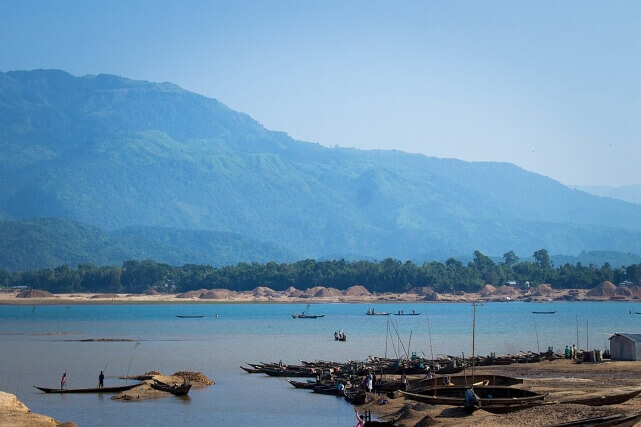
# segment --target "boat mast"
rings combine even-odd
[[[474,382],[475,370],[475,334],[476,312],[476,303],[474,300],[473,305],[473,329],[472,350],[472,387],[473,387],[475,380]]]

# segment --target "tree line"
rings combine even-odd
[[[77,292],[142,293],[150,289],[180,292],[205,288],[224,288],[239,291],[265,286],[277,290],[284,290],[291,286],[302,290],[316,285],[344,289],[354,285],[362,285],[372,292],[403,292],[415,287],[431,287],[438,293],[469,292],[477,291],[485,284],[502,285],[515,283],[519,286],[547,283],[556,288],[569,288],[584,289],[593,287],[606,280],[614,283],[641,284],[641,263],[614,268],[607,263],[600,267],[578,263],[553,266],[546,248],[533,252],[532,260],[523,261],[512,251],[505,253],[499,263],[478,251],[474,252],[472,260],[465,265],[452,257],[443,262],[433,261],[418,265],[410,261],[403,262],[390,258],[375,262],[369,261],[350,262],[343,260],[321,261],[307,259],[292,263],[251,263],[241,262],[233,266],[217,267],[190,264],[174,266],[149,260],[141,261],[129,260],[118,266],[97,266],[80,263],[75,269],[65,265],[56,268],[22,272],[0,271],[0,283],[3,287],[22,286],[59,293]]]

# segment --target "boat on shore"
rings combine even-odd
[[[253,374],[256,373],[262,373],[262,371],[261,369],[242,367],[244,366],[238,366],[247,373]]]
[[[543,401],[545,395],[528,390],[501,386],[480,386],[472,388],[478,399],[478,407],[483,408],[484,405],[489,407],[501,405],[504,406],[509,405],[522,404],[526,402]],[[406,399],[408,399],[429,404],[457,406],[461,407],[466,406],[465,394],[469,387],[449,387],[445,386],[421,390],[419,393],[415,393],[404,391],[400,391]]]
[[[476,374],[473,381],[472,379],[472,375],[462,375],[442,376],[417,380],[410,380],[408,383],[408,391],[416,392],[440,386],[445,386],[447,380],[453,386],[473,386],[472,380],[475,384],[480,383],[485,383],[489,386],[509,386],[523,383],[523,379],[500,375],[482,374]]]
[[[49,388],[34,386],[36,388],[46,393],[58,394],[73,393],[116,393],[129,390],[141,384],[134,384],[132,385],[119,386],[111,387],[93,388],[73,389],[69,389]]]
[[[314,385],[318,385],[316,381],[311,381],[311,380],[304,382],[292,380],[289,380],[288,378],[287,382],[291,384],[293,387],[301,389],[313,389]]]
[[[608,427],[612,426],[625,427],[631,427],[637,424],[641,419],[641,412],[630,414],[622,414],[600,417],[590,418],[564,423],[560,424],[556,424],[550,427],[578,427],[589,426]]]
[[[634,390],[627,390],[622,392],[610,394],[591,393],[586,395],[577,397],[564,399],[559,403],[572,404],[579,404],[591,406],[600,406],[618,404],[623,403],[641,394],[641,389],[636,389]]]

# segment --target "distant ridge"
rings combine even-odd
[[[217,100],[183,90],[172,83],[152,83],[103,74],[79,77],[57,70],[0,72],[0,219],[62,218],[99,228],[115,253],[150,253],[159,260],[208,260],[214,247],[187,233],[181,235],[192,249],[177,253],[170,230],[224,233],[237,243],[217,234],[223,256],[210,262],[248,260],[321,258],[343,254],[371,259],[442,259],[479,250],[497,256],[511,249],[523,257],[542,247],[552,253],[574,254],[594,250],[641,253],[641,205],[596,197],[507,163],[467,162],[392,151],[328,148],[291,139],[286,133],[267,130],[248,115],[234,111]],[[158,246],[141,248],[124,241],[120,230],[131,228],[142,240],[155,241]],[[64,260],[93,259],[95,246],[87,244]],[[73,231],[86,225],[58,224]],[[29,259],[12,261],[16,265],[28,265]],[[41,265],[52,265],[43,258]]]

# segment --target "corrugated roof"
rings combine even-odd
[[[614,338],[616,336],[621,336],[626,338],[634,342],[641,342],[641,334],[621,333],[617,333],[615,334],[608,339],[610,339]]]

